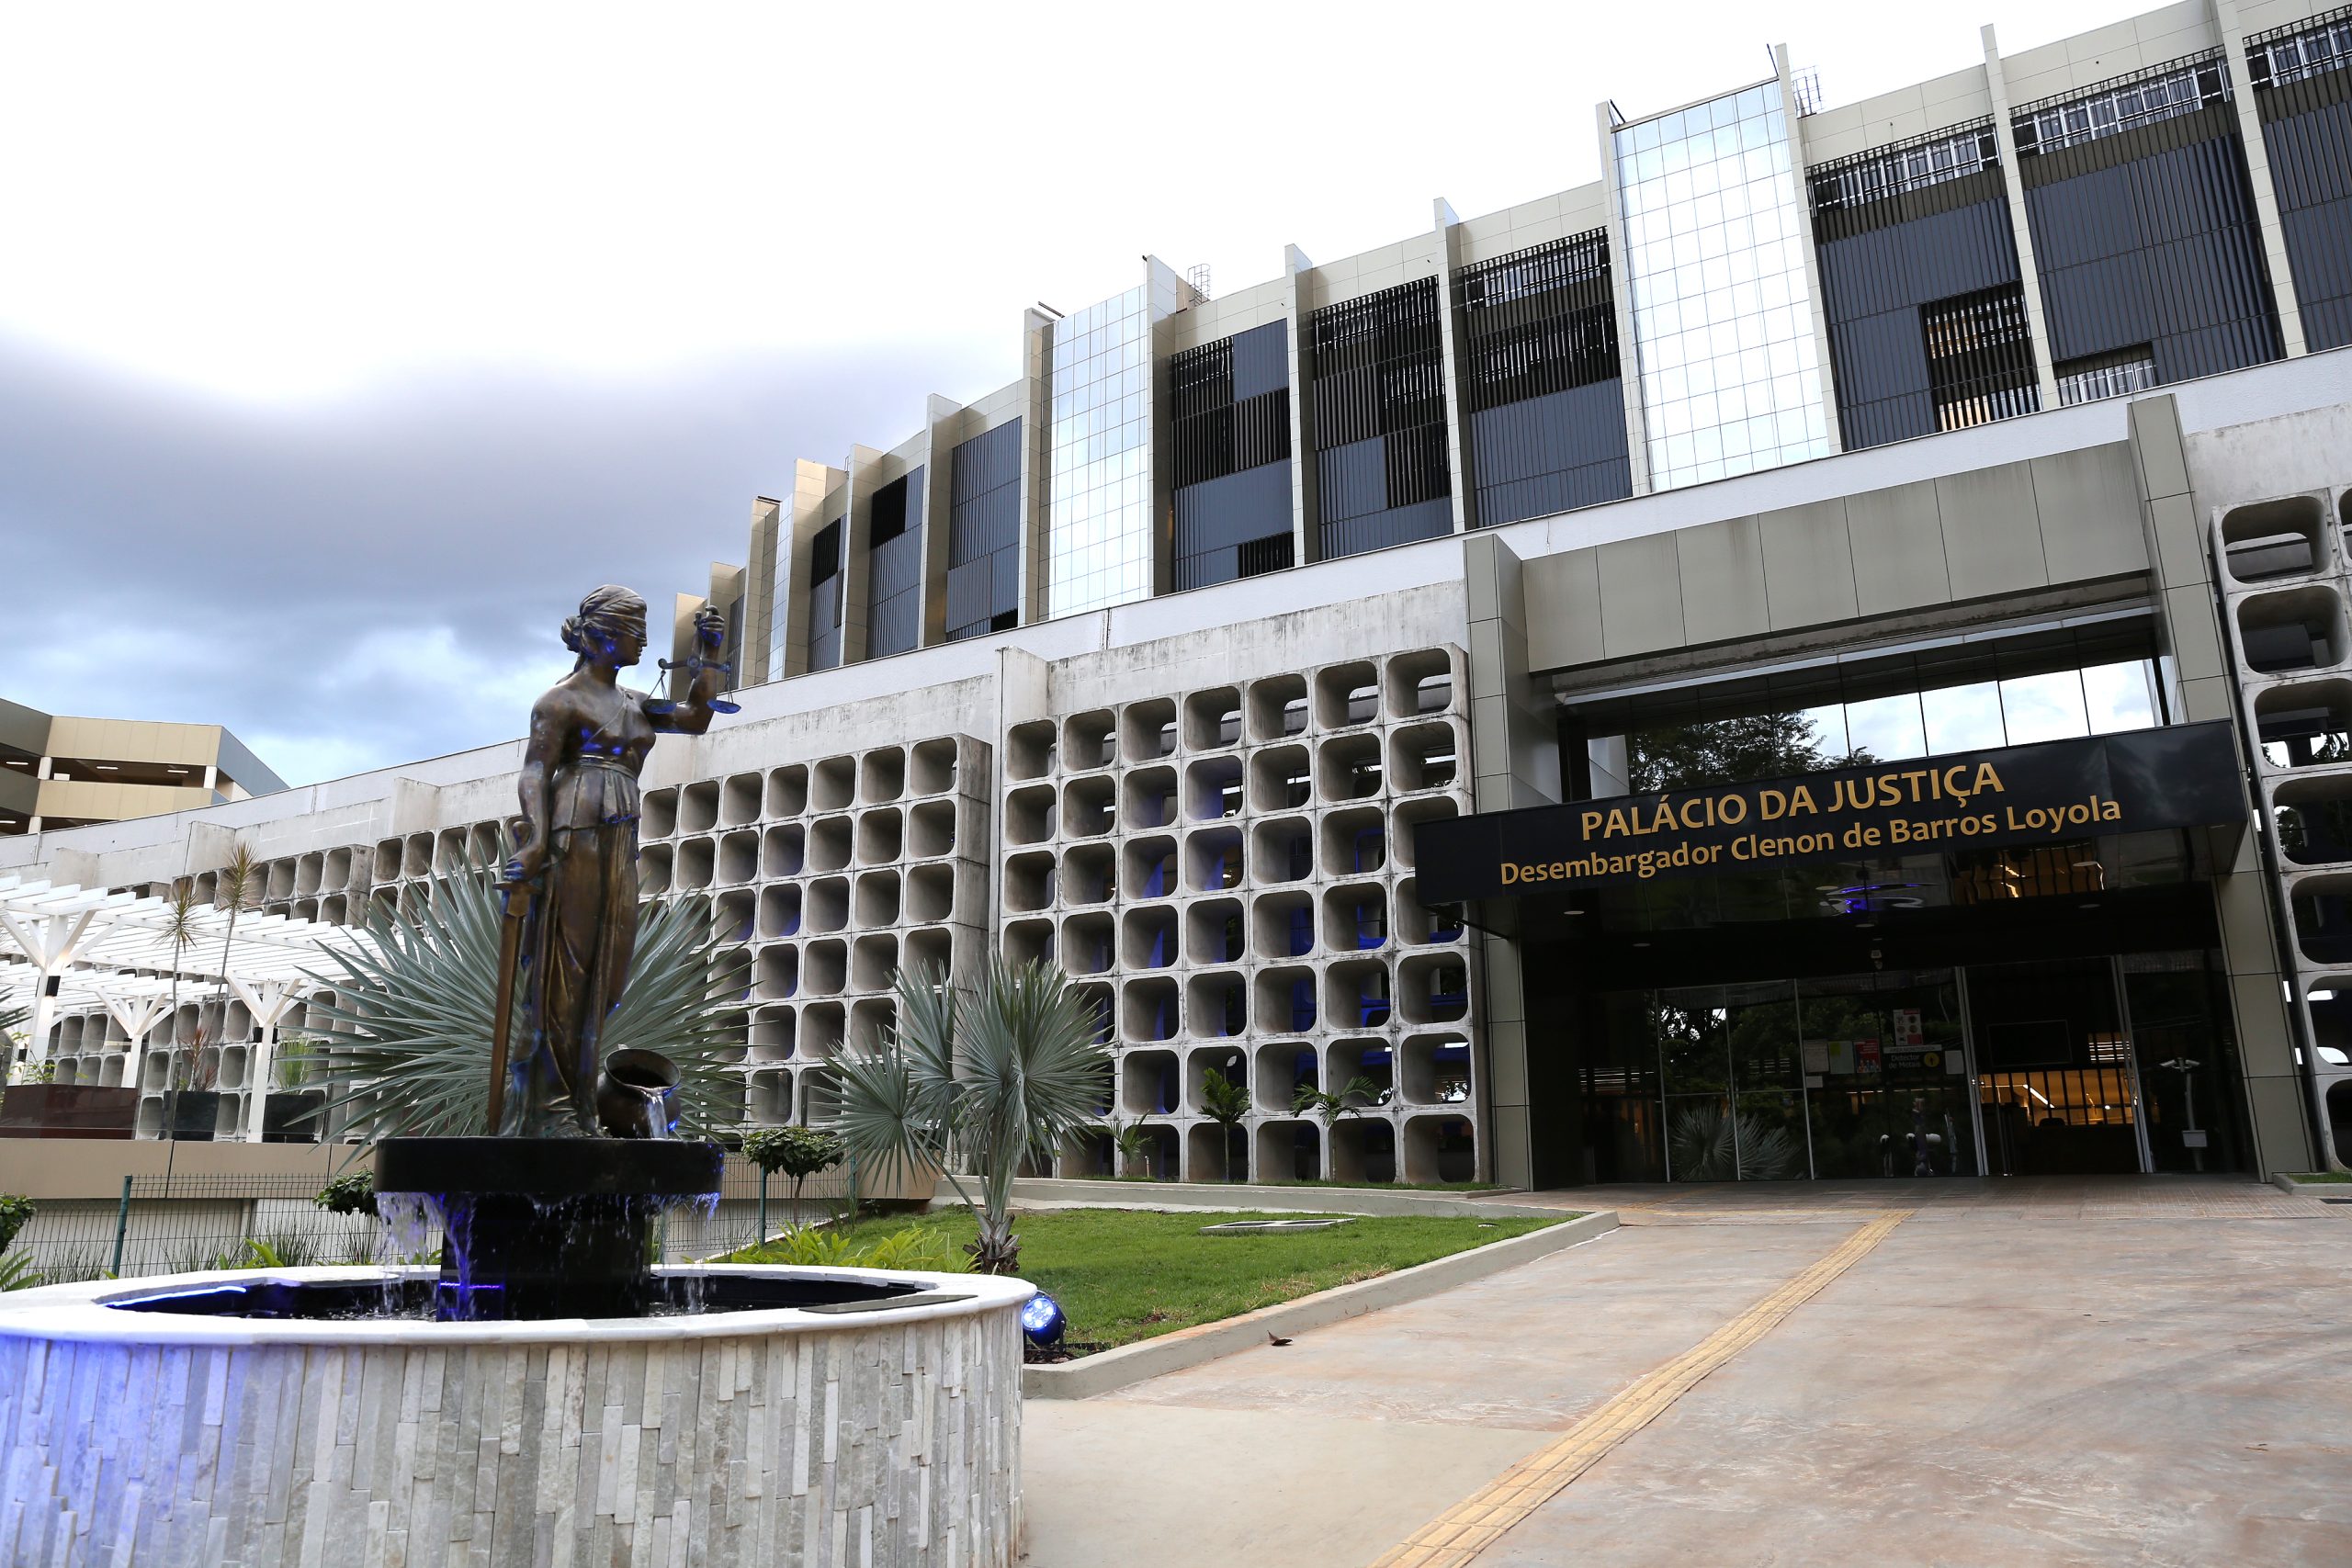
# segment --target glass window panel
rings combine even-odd
[[[1996,749],[2007,744],[1999,685],[1989,682],[1928,691],[1921,695],[1928,749],[1931,755],[1976,749]]]
[[[1879,761],[1905,760],[1928,754],[1919,697],[1915,693],[1846,705],[1846,716],[1851,749]]]
[[[2086,712],[2083,682],[2078,671],[2068,670],[2001,681],[1999,684],[2005,722],[2010,745],[2081,737],[2089,733]]]
[[[2085,690],[2088,728],[2092,734],[2106,734],[2153,727],[2157,724],[2151,665],[2143,660],[2086,668],[2080,672]]]

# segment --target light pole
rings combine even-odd
[[[2159,1063],[2161,1066],[2177,1071],[2183,1076],[2186,1108],[2186,1125],[2184,1129],[2184,1143],[2191,1153],[2196,1171],[2202,1173],[2205,1168],[2204,1152],[2204,1139],[2199,1127],[2194,1106],[2193,1071],[2201,1065],[2198,1060],[2183,1057],[2177,1057]]]

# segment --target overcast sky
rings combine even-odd
[[[927,392],[972,399],[1015,377],[1021,310],[1035,299],[1069,310],[1131,287],[1141,253],[1210,266],[1220,292],[1275,276],[1285,242],[1331,259],[1425,230],[1435,195],[1470,217],[1596,178],[1592,106],[1605,96],[1635,117],[1761,78],[1780,40],[1838,105],[1973,62],[1985,20],[2009,52],[2134,14],[2125,0],[2007,0],[1961,10],[1811,0],[1642,6],[1248,5],[758,7],[52,6],[0,4],[0,694],[55,712],[227,724],[294,784],[466,748],[518,734],[531,697],[568,666],[554,627],[587,586],[626,581],[659,605],[743,554],[752,497],[786,492],[795,457],[841,461],[852,441],[889,447],[917,429]]]

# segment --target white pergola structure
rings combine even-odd
[[[172,908],[162,898],[0,874],[0,1015],[23,1008],[29,1011],[28,1060],[36,1066],[47,1058],[51,1028],[60,1013],[103,1009],[122,1029],[139,1060],[148,1034],[170,1011],[175,981],[183,1000],[225,990],[246,1007],[256,1027],[244,1136],[258,1142],[278,1025],[297,1000],[321,987],[311,976],[331,970],[330,949],[354,950],[368,942],[364,930],[246,911],[237,915],[232,941],[229,909],[207,906],[197,909],[194,934],[177,946],[166,933]]]

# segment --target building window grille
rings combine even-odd
[[[2087,93],[2027,106],[2015,116],[2014,128],[2020,157],[2049,152],[2121,133],[2138,127],[2193,113],[2210,103],[2224,101],[2231,96],[2228,74],[2220,51],[2211,51],[2105,82]]]
[[[1616,378],[1620,372],[1606,231],[1596,230],[1465,268],[1457,279],[1457,297],[1468,367],[1465,398],[1473,412]]]
[[[921,643],[922,532],[923,470],[920,467],[876,490],[868,509],[868,657],[882,657],[911,649]]]
[[[1931,303],[1920,310],[1938,431],[1956,430],[2038,411],[2039,393],[2027,314],[2020,286],[2015,284]]]
[[[1436,283],[1428,278],[1317,310],[1309,320],[1313,439],[1317,459],[1320,554],[1329,558],[1451,531],[1451,480]]]
[[[2249,75],[2256,88],[2280,86],[2352,63],[2352,6],[2248,38],[2246,47]]]
[[[1966,176],[1998,165],[1998,140],[1989,120],[1955,131],[1944,132],[1815,167],[1808,175],[1812,206],[1816,212],[1856,207]]]
[[[1293,538],[1285,534],[1249,541],[1239,546],[1239,576],[1246,578],[1288,569],[1293,563]]]
[[[809,667],[812,671],[838,667],[842,661],[842,521],[837,519],[822,527],[812,539],[808,609]]]
[[[957,445],[950,454],[945,637],[957,640],[1011,628],[1017,621],[1019,530],[1023,423],[1016,419]]]
[[[2161,383],[2150,346],[2143,344],[2119,352],[2062,363],[2054,367],[2061,407],[2154,389]]]
[[[1278,547],[1281,565],[1288,566],[1291,542],[1291,412],[1287,325],[1277,321],[1172,355],[1169,363],[1170,474],[1173,495],[1174,586],[1182,591],[1265,571]]]

